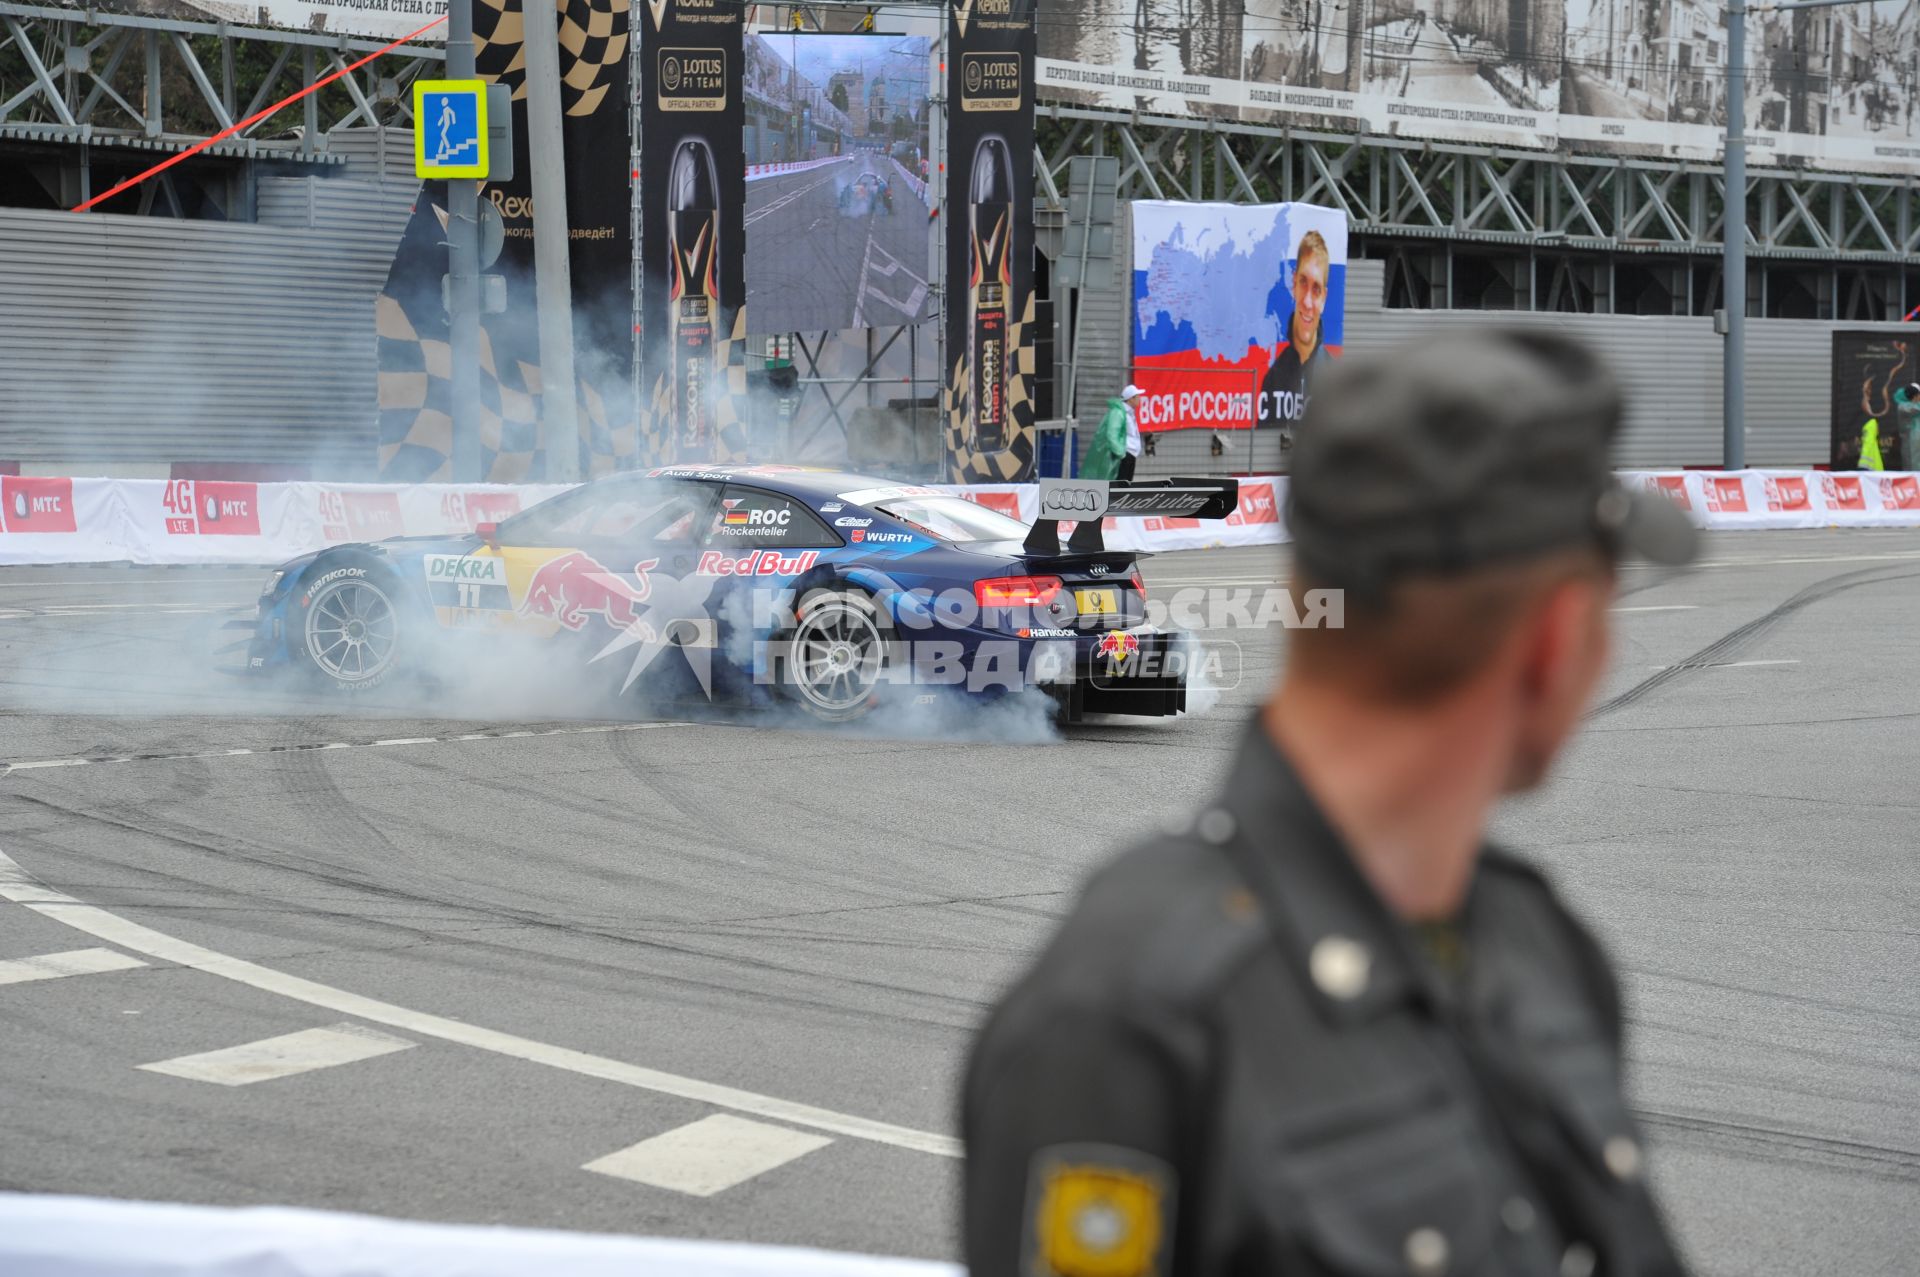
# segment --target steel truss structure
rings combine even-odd
[[[136,153],[175,153],[235,124],[386,46],[382,40],[32,5],[0,0],[0,141],[16,152],[30,145],[55,158],[58,190],[50,193],[66,207],[85,201],[111,177],[152,162]],[[350,126],[411,125],[411,82],[444,61],[444,49],[407,44],[201,152],[215,158],[327,164],[326,134]],[[224,179],[234,165],[182,165],[143,185],[125,212],[189,215],[210,197],[217,216],[244,216],[245,196]]]
[[[1039,191],[1059,203],[1070,157],[1092,152],[1121,158],[1121,198],[1311,202],[1343,209],[1352,220],[1355,254],[1387,260],[1389,306],[1544,309],[1606,313],[1708,314],[1718,306],[1723,180],[1718,164],[1557,153],[1122,113],[1042,103],[1036,165]],[[1749,231],[1749,313],[1854,320],[1898,319],[1920,301],[1920,172],[1891,177],[1750,168],[1746,194]]]

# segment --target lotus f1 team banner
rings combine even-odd
[[[1313,378],[1339,354],[1343,342],[1347,231],[1345,213],[1309,204],[1247,205],[1141,202],[1133,203],[1133,379],[1146,393],[1135,405],[1142,430],[1271,428],[1279,430],[1282,448],[1290,448],[1309,401]]]
[[[744,457],[745,338],[743,86],[743,6],[730,0],[641,0],[638,104],[642,408],[645,459],[655,462],[723,460]]]
[[[946,216],[947,337],[949,449],[952,477],[959,482],[1002,482],[1025,478],[1033,461],[1033,409],[1030,392],[1033,369],[1032,207],[1034,0],[949,0]]]

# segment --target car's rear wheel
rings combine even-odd
[[[364,567],[342,566],[321,574],[307,591],[298,642],[311,669],[320,680],[342,691],[357,691],[381,685],[394,671],[402,654],[401,613],[392,585]]]
[[[785,684],[791,696],[812,715],[827,722],[845,722],[867,713],[878,703],[881,684],[888,665],[890,626],[868,595],[853,590],[820,590],[809,594],[802,604],[796,624],[786,646]]]

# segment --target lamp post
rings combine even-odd
[[[1746,192],[1744,119],[1745,69],[1745,18],[1749,12],[1781,12],[1868,2],[1864,0],[1785,0],[1748,7],[1744,0],[1728,0],[1726,11],[1728,37],[1727,124],[1724,154],[1723,281],[1725,320],[1723,363],[1723,468],[1732,470],[1745,468],[1744,428],[1744,337],[1746,302]]]

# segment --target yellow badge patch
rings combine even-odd
[[[1163,1239],[1164,1188],[1156,1176],[1111,1166],[1057,1163],[1045,1170],[1035,1210],[1034,1230],[1039,1273],[1061,1277],[1146,1277],[1159,1271],[1159,1253]]]

